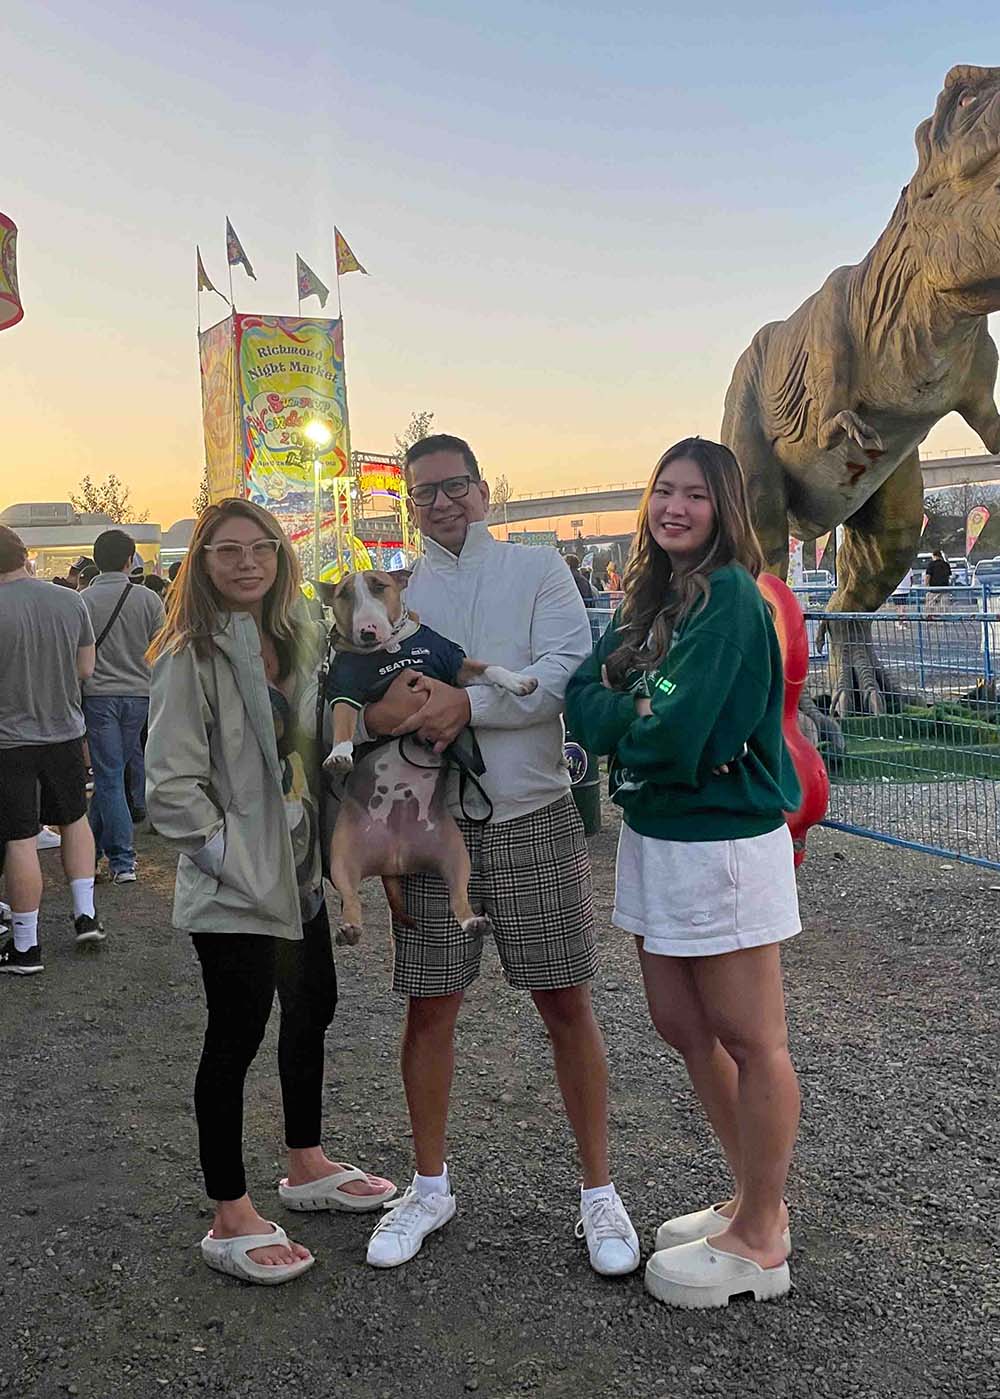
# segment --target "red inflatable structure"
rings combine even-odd
[[[783,661],[785,684],[782,730],[802,789],[802,801],[796,811],[785,813],[793,841],[796,868],[805,859],[807,831],[822,820],[826,812],[829,798],[829,778],[822,758],[817,750],[800,731],[797,720],[799,699],[808,674],[809,646],[803,614],[794,593],[778,577],[765,573],[758,577],[758,588],[771,609]]]

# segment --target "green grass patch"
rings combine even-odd
[[[907,706],[899,713],[875,717],[854,715],[840,721],[847,751],[836,759],[826,755],[832,781],[842,783],[863,781],[928,782],[957,778],[1000,778],[1000,726],[983,721],[974,707],[956,702],[927,706]]]

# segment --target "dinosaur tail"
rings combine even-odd
[[[383,876],[382,881],[391,913],[394,919],[403,927],[414,928],[416,923],[406,910],[401,879],[397,876]]]

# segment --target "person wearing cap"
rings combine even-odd
[[[82,589],[81,575],[84,569],[95,566],[95,560],[87,556],[81,556],[69,567],[67,578],[68,585],[78,591]]]
[[[89,813],[99,858],[106,854],[114,884],[134,883],[137,879],[132,816],[129,810],[125,786],[126,765],[132,767],[132,791],[144,790],[141,736],[148,717],[150,670],[144,654],[165,620],[163,604],[153,591],[133,585],[135,542],[120,528],[102,532],[93,545],[100,573],[81,596],[93,623],[98,657],[93,674],[84,684],[83,705],[95,785]]]

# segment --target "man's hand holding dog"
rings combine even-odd
[[[392,729],[393,737],[415,732],[419,738],[431,744],[435,753],[442,753],[471,721],[471,703],[467,692],[422,674],[412,676],[411,694],[423,696],[422,706]]]
[[[382,698],[365,706],[364,714],[365,727],[369,734],[383,736],[392,735],[396,727],[421,710],[426,700],[426,693],[414,687],[421,678],[418,672],[403,671],[395,678]]]

